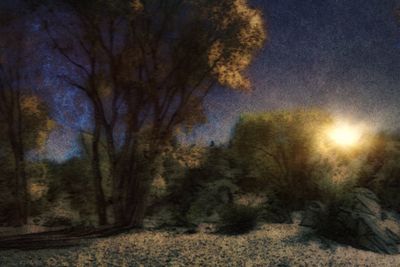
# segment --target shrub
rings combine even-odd
[[[218,226],[218,232],[225,234],[241,234],[246,233],[250,231],[255,228],[257,221],[257,209],[255,208],[242,205],[228,205],[224,210],[221,215],[221,220]]]
[[[312,173],[318,167],[314,156],[319,153],[319,142],[314,141],[320,139],[324,132],[325,128],[331,124],[333,119],[324,111],[312,109],[296,109],[298,110],[279,111],[257,114],[246,114],[242,116],[234,128],[231,141],[232,149],[245,172],[245,180],[239,183],[245,182],[247,188],[257,191],[273,191],[275,196],[290,210],[300,209],[306,201],[314,199],[319,196]]]
[[[273,196],[260,206],[259,217],[260,221],[271,223],[293,223],[290,213],[290,212],[285,204],[276,197]]]
[[[399,137],[395,135],[391,136],[382,133],[382,134],[375,136],[368,154],[367,159],[360,173],[360,186],[368,188],[376,194],[382,202],[381,204],[384,208],[396,210],[398,213],[400,210],[400,196],[398,193],[400,189],[400,144]]]

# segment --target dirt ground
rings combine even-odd
[[[13,266],[134,266],[279,266],[377,266],[400,266],[400,255],[391,256],[360,250],[318,238],[310,229],[301,227],[295,224],[265,224],[248,234],[236,236],[225,236],[207,233],[184,234],[180,233],[163,231],[147,231],[127,233],[114,237],[85,241],[79,246],[58,249],[32,250],[28,251],[16,250],[10,250],[0,251],[0,266],[4,267]]]

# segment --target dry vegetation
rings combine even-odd
[[[225,236],[205,233],[187,234],[159,231],[148,231],[128,233],[115,237],[88,242],[76,247],[58,249],[25,251],[9,250],[0,252],[0,266],[7,266],[383,266],[400,266],[400,255],[395,256],[383,255],[360,250],[317,238],[308,228],[303,228],[293,224],[267,224],[248,234],[237,236]]]

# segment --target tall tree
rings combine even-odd
[[[48,122],[46,106],[33,92],[29,86],[30,72],[34,73],[33,68],[28,65],[27,56],[29,43],[26,41],[24,21],[15,14],[11,13],[1,14],[0,29],[1,40],[0,41],[0,134],[5,136],[13,158],[14,172],[14,185],[13,190],[16,206],[15,224],[26,224],[28,216],[28,184],[26,170],[26,152],[43,144],[44,133],[52,127]]]
[[[200,1],[184,0],[157,1],[153,0],[92,0],[88,1],[64,0],[62,5],[58,3],[53,8],[58,27],[46,27],[54,46],[75,71],[64,77],[65,81],[84,92],[93,108],[93,151],[95,152],[99,135],[104,136],[113,184],[113,206],[115,222],[122,225],[137,226],[141,224],[143,219],[149,187],[154,169],[154,164],[161,153],[163,147],[179,127],[189,127],[205,120],[203,103],[206,96],[218,85],[240,90],[250,90],[250,83],[244,73],[256,52],[261,48],[266,37],[264,23],[259,11],[250,7],[245,0]],[[93,153],[93,166],[97,166],[95,153]]]

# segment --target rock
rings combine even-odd
[[[360,247],[373,251],[381,253],[391,254],[395,254],[399,252],[397,244],[395,239],[392,234],[388,234],[388,232],[380,227],[377,221],[373,216],[363,215],[359,217],[357,238],[357,242]]]
[[[352,211],[354,212],[358,212],[363,214],[367,214],[371,215],[375,217],[381,217],[382,212],[379,204],[379,200],[373,192],[365,188],[357,188],[351,193],[350,198],[350,199],[346,205],[350,207],[351,207]]]
[[[321,220],[325,215],[326,211],[326,207],[322,202],[318,201],[312,201],[307,207],[304,213],[304,215],[300,223],[301,226],[311,227],[312,228],[316,228],[322,223]]]
[[[329,227],[325,227],[325,231],[331,231],[330,237],[340,242],[346,243],[375,252],[389,254],[396,254],[400,252],[399,248],[400,240],[400,221],[391,216],[390,219],[388,213],[382,211],[378,199],[373,192],[364,188],[357,188],[343,201],[334,209],[331,208],[328,218],[324,220]],[[319,220],[313,217],[319,209],[315,204],[313,209],[309,209],[310,213],[305,223],[311,225]],[[386,218],[384,221],[381,217]],[[381,215],[385,213],[385,217]]]
[[[290,215],[294,224],[300,225],[301,222],[304,217],[304,215],[305,211],[303,210],[297,210],[299,211],[295,211],[291,212],[291,215]]]
[[[216,232],[217,228],[215,224],[206,223],[202,223],[197,226],[196,232],[203,233],[212,233]]]

